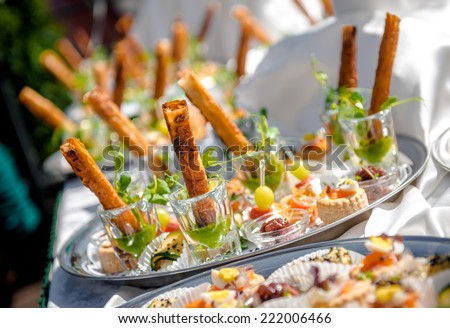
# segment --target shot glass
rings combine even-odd
[[[287,178],[284,157],[279,153],[279,149],[275,150],[265,151],[264,150],[251,152],[241,156],[233,161],[234,170],[236,171],[236,175],[246,189],[246,193],[251,196],[261,184],[261,176],[260,163],[263,159],[265,163],[264,176],[264,181],[265,185],[272,189],[275,195],[275,199],[278,200],[285,196],[288,192]]]
[[[356,167],[370,165],[380,167],[391,173],[398,165],[398,149],[391,110],[389,107],[377,113],[358,118],[348,118],[340,117],[339,119],[343,132],[345,140],[350,149],[353,165]]]
[[[326,110],[320,115],[326,134],[332,136],[333,144],[338,145],[345,144],[345,140],[343,134],[341,126],[339,122],[339,113],[337,109],[329,109],[331,110]]]
[[[186,197],[186,192],[182,187],[169,196],[169,201],[176,216],[190,251],[195,261],[199,264],[215,261],[219,261],[223,259],[233,257],[241,253],[240,237],[235,222],[227,190],[225,181],[217,178],[209,179],[210,191],[202,195],[192,198]]]
[[[148,244],[156,237],[160,234],[160,229],[156,211],[153,205],[144,200],[119,208],[106,210],[101,206],[97,210],[112,246],[122,267],[125,272],[139,273],[138,260],[140,256]]]

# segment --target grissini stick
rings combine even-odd
[[[185,22],[181,19],[177,19],[172,23],[173,51],[173,56],[175,60],[178,65],[186,58],[188,49],[189,41],[189,31],[187,26]]]
[[[109,70],[108,63],[105,61],[98,61],[93,64],[92,69],[93,74],[96,84],[102,91],[109,92],[108,82],[109,76]]]
[[[70,118],[66,116],[64,112],[48,99],[44,97],[30,87],[25,86],[19,94],[19,99],[22,104],[27,107],[29,111],[37,117],[41,119],[45,122],[51,127],[55,129],[61,128],[71,134],[75,133],[76,129],[76,125]]]
[[[386,15],[384,32],[380,46],[379,51],[378,63],[376,73],[375,80],[372,92],[371,104],[370,105],[369,114],[374,114],[378,112],[381,106],[389,97],[393,66],[397,47],[399,34],[400,18],[392,14],[388,13]]]
[[[83,59],[83,58],[79,52],[74,46],[71,41],[64,37],[64,38],[59,39],[56,44],[56,48],[58,51],[64,58],[68,63],[74,70],[78,69],[79,66]]]
[[[246,58],[249,46],[250,38],[250,27],[247,21],[243,21],[241,24],[241,33],[239,45],[237,54],[236,59],[236,75],[239,77],[245,75],[246,63]]]
[[[190,70],[184,70],[179,73],[180,78],[178,83],[185,92],[190,101],[200,110],[203,115],[211,124],[219,137],[227,147],[235,153],[240,154],[244,153],[251,149],[251,144],[247,139],[242,132],[203,86],[196,75]]]
[[[327,15],[328,16],[334,16],[334,10],[333,1],[331,0],[322,0],[322,2],[325,12]]]
[[[303,0],[293,0],[294,3],[297,7],[307,19],[311,26],[317,24],[317,20],[310,15],[310,14],[304,5],[302,1]]]
[[[164,95],[166,85],[168,80],[169,74],[170,63],[171,51],[171,45],[170,41],[163,39],[158,42],[155,49],[156,60],[157,62],[156,70],[156,74],[155,89],[153,98],[158,99]]]
[[[208,7],[199,33],[197,37],[198,42],[203,42],[210,28],[211,22],[213,17],[219,8],[219,4],[216,2],[212,2]]]
[[[64,141],[60,148],[62,154],[71,166],[74,172],[80,179],[82,183],[96,195],[104,209],[107,210],[125,207],[126,203],[121,199],[114,188],[99,168],[83,143],[77,139],[71,137]],[[137,232],[141,230],[138,221],[130,210],[122,213],[117,219],[117,227],[125,234]]]
[[[256,19],[256,18],[252,16],[248,8],[242,5],[237,5],[232,8],[232,14],[241,24],[246,23],[249,25],[250,32],[253,37],[262,43],[270,45],[274,41],[272,37],[262,26]]]
[[[130,31],[134,21],[133,16],[130,14],[125,14],[118,19],[115,25],[115,28],[117,31],[121,36],[122,37],[124,37],[129,34]]]
[[[164,115],[175,152],[177,156],[186,187],[190,198],[193,198],[209,192],[208,180],[201,160],[200,153],[197,147],[190,125],[188,105],[185,100],[176,100],[162,104]],[[206,198],[196,203],[193,209],[197,224],[201,227],[209,224],[215,222],[215,211],[213,202],[210,198]]]
[[[92,53],[93,51],[93,47],[91,39],[89,35],[84,28],[80,27],[75,30],[73,34],[73,38],[77,46],[81,53],[85,58],[89,57]]]
[[[109,98],[108,94],[97,87],[96,87],[84,96],[84,101],[91,106],[96,113],[112,130],[116,132],[119,136],[126,144],[131,151],[136,151],[139,156],[147,156],[150,169],[158,176],[162,176],[167,169],[158,156],[154,156],[152,146],[137,127],[133,123],[130,119],[123,114],[115,103]]]
[[[40,62],[43,67],[59,81],[66,87],[70,90],[75,91],[75,76],[72,70],[68,67],[60,56],[51,50],[46,50],[41,53],[40,58]]]
[[[342,45],[341,58],[339,78],[339,82],[338,84],[339,88],[343,87],[348,88],[356,88],[358,85],[358,77],[356,63],[356,36],[357,30],[355,26],[345,25],[342,29]]]
[[[121,47],[117,47],[115,53],[114,64],[115,76],[115,80],[113,94],[113,100],[116,105],[120,108],[123,100],[126,84],[126,71],[125,58],[126,54],[121,50]]]

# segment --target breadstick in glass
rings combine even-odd
[[[75,138],[68,138],[60,147],[61,152],[71,166],[74,172],[80,179],[82,183],[96,195],[104,209],[107,210],[124,207],[126,204],[119,196],[114,188],[99,168],[94,160],[82,142]],[[128,234],[140,231],[139,223],[131,211],[126,211],[117,217],[117,226],[124,234]]]
[[[181,19],[177,19],[172,23],[173,51],[173,56],[177,64],[179,64],[186,58],[189,44],[189,31],[187,26],[185,22]]]
[[[185,92],[190,101],[198,108],[206,119],[210,122],[218,136],[227,147],[235,153],[239,154],[244,153],[251,149],[251,144],[247,139],[242,132],[214,99],[201,83],[196,75],[190,70],[184,70],[180,72],[180,78],[178,83]]]
[[[213,17],[219,8],[219,3],[215,2],[212,2],[208,7],[199,33],[197,37],[198,42],[203,42],[210,28],[211,22]]]
[[[132,121],[121,112],[116,104],[111,100],[107,94],[97,87],[96,86],[93,90],[85,95],[84,101],[92,107],[93,109],[112,130],[115,131],[131,150],[137,152],[139,156],[147,156],[150,169],[158,176],[162,176],[167,169],[158,156],[154,156],[152,145],[147,140],[138,128],[134,125]]]
[[[30,87],[26,86],[21,90],[19,95],[19,99],[22,104],[27,107],[29,111],[37,117],[41,119],[45,122],[51,127],[55,129],[61,128],[69,133],[75,133],[76,129],[76,125],[70,118],[66,116],[64,112],[48,99],[44,97]]]
[[[387,12],[386,16],[384,34],[380,45],[379,52],[378,63],[376,73],[375,81],[372,92],[371,104],[370,105],[369,114],[374,114],[378,112],[381,106],[389,97],[393,66],[397,47],[399,34],[400,18]]]
[[[297,7],[302,13],[306,18],[310,24],[310,25],[314,25],[317,24],[317,20],[310,15],[310,14],[304,5],[302,1],[303,0],[293,0],[294,3]]]
[[[257,20],[256,18],[251,15],[250,10],[246,7],[242,5],[237,5],[232,8],[232,13],[235,18],[242,24],[247,23],[250,30],[250,34],[260,42],[266,44],[270,45],[274,41],[272,37]]]
[[[117,47],[115,53],[114,63],[115,77],[115,81],[113,95],[113,100],[116,105],[120,108],[123,100],[126,84],[126,71],[125,58],[126,54],[122,51],[120,47]]]
[[[168,80],[169,74],[170,63],[171,51],[171,45],[170,41],[166,40],[160,40],[156,46],[155,52],[157,64],[156,71],[156,77],[155,86],[154,99],[158,99],[164,95],[166,85]]]
[[[40,54],[40,62],[43,67],[59,81],[66,87],[70,90],[75,90],[75,76],[73,72],[65,63],[61,57],[52,50],[46,50]]]
[[[58,40],[56,44],[56,48],[58,51],[75,71],[79,66],[83,59],[81,55],[77,49],[74,46],[71,41],[70,41],[66,38],[62,38]]]
[[[240,41],[236,58],[236,75],[239,77],[245,75],[246,63],[246,59],[249,46],[250,38],[250,27],[247,21],[243,21],[241,24],[241,34]]]
[[[345,25],[342,29],[342,43],[341,60],[339,78],[339,88],[343,87],[348,88],[356,88],[358,85],[358,77],[356,63],[356,36],[357,30],[355,26]]]
[[[185,100],[176,100],[162,104],[164,115],[175,152],[179,161],[180,167],[188,193],[191,198],[199,196],[209,192],[208,180],[201,160],[200,153],[197,147],[190,125],[188,105]],[[213,201],[206,197],[204,200],[197,202],[194,211],[197,223],[201,227],[209,224],[215,222],[215,211]]]
[[[104,61],[98,61],[93,64],[92,69],[93,75],[97,86],[103,91],[108,92],[109,88],[108,89],[109,70],[108,63]]]

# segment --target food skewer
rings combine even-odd
[[[32,113],[36,116],[41,119],[54,129],[62,129],[70,134],[74,134],[77,128],[75,123],[59,108],[52,102],[48,99],[44,97],[30,87],[26,86],[21,90],[19,95],[19,99],[23,105],[25,105],[29,110]]]
[[[64,141],[60,148],[62,154],[71,166],[74,172],[80,179],[82,183],[96,195],[104,209],[107,210],[125,207],[126,203],[121,199],[112,185],[104,175],[82,142],[75,138],[71,137]],[[128,210],[119,215],[116,220],[118,228],[125,234],[130,234],[141,230],[138,221],[131,211],[132,210]]]
[[[162,108],[176,156],[177,156],[186,187],[190,198],[193,198],[209,192],[208,179],[200,157],[200,153],[198,149],[190,126],[188,105],[185,100],[176,100],[162,104]],[[215,211],[212,199],[206,198],[196,203],[193,210],[197,224],[202,227],[215,222]]]
[[[349,25],[345,25],[342,29],[342,43],[341,60],[339,76],[339,80],[338,87],[341,88],[343,87],[348,88],[356,88],[358,85],[358,76],[356,64],[356,36],[357,30],[356,26]]]
[[[158,176],[162,176],[167,170],[166,166],[158,156],[154,156],[152,145],[147,140],[138,128],[132,123],[130,119],[123,114],[115,103],[109,98],[108,93],[103,92],[100,88],[96,87],[84,96],[84,101],[92,106],[93,110],[105,121],[112,130],[116,132],[129,148],[131,150],[137,152],[139,156],[147,156],[148,164],[153,173]]]
[[[93,74],[96,85],[103,91],[105,92],[109,92],[108,81],[108,73],[109,69],[108,67],[108,63],[104,61],[98,61],[93,64],[92,69]]]
[[[211,124],[219,137],[228,149],[237,154],[241,154],[245,153],[252,148],[251,144],[247,139],[242,132],[214,99],[201,83],[196,75],[190,70],[184,70],[179,73],[180,78],[178,83],[185,92],[190,101],[200,110],[202,114]]]

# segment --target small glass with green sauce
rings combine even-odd
[[[182,188],[177,190],[169,196],[169,201],[173,209],[181,228],[188,246],[189,250],[198,264],[221,260],[239,255],[241,251],[240,239],[237,227],[235,223],[229,197],[226,186],[226,181],[218,178],[211,178],[209,181],[210,191],[202,195],[191,198],[186,197],[186,191]]]
[[[251,196],[261,184],[260,171],[260,161],[265,159],[265,185],[272,189],[275,194],[276,200],[280,199],[290,191],[285,188],[287,185],[287,178],[284,158],[280,152],[281,148],[277,145],[275,145],[273,150],[263,150],[250,152],[244,155],[233,163],[237,176]]]
[[[339,119],[344,135],[345,140],[350,149],[354,166],[362,166],[371,165],[381,167],[389,172],[396,169],[398,165],[398,149],[397,145],[393,119],[391,109],[388,108],[371,115],[366,114],[364,117],[349,118],[341,117]]]
[[[138,260],[141,255],[148,244],[160,234],[159,222],[157,216],[156,211],[153,205],[144,200],[142,200],[120,208],[106,210],[99,206],[98,213],[102,221],[118,261],[123,269],[123,273],[140,273],[138,266]]]

